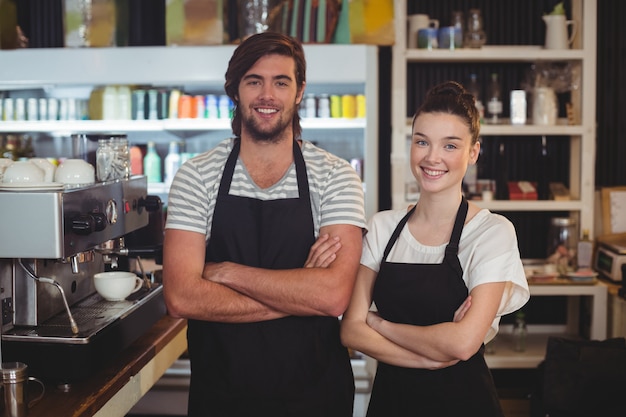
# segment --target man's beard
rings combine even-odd
[[[253,140],[264,142],[277,142],[282,139],[284,131],[290,127],[292,123],[292,117],[287,117],[290,115],[284,112],[282,116],[277,119],[275,125],[262,130],[258,122],[255,118],[242,113],[242,124],[245,129],[244,130],[251,136]]]

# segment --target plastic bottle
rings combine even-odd
[[[218,100],[218,117],[221,119],[227,119],[231,118],[231,101],[228,95],[221,95]]]
[[[484,106],[481,97],[482,97],[480,84],[475,73],[470,74],[470,79],[467,87],[467,91],[475,97],[475,105],[479,113],[481,123],[485,122],[484,121]]]
[[[498,74],[492,72],[490,83],[488,87],[487,102],[487,112],[489,117],[488,122],[492,124],[496,124],[500,122],[500,116],[503,111],[503,105],[502,100],[500,83],[498,79]]]
[[[147,152],[145,158],[144,156],[143,165],[144,173],[147,177],[149,183],[158,183],[162,182],[161,169],[161,159],[157,152],[155,143],[151,141],[147,145]]]
[[[592,259],[593,251],[593,243],[589,237],[589,230],[585,229],[584,228],[581,240],[577,243],[577,266],[579,270],[587,270],[591,268]]]
[[[513,328],[514,346],[514,350],[518,352],[522,352],[526,350],[527,324],[526,326],[525,316],[524,312],[518,311],[515,315],[515,322]]]
[[[130,157],[130,171],[132,175],[143,175],[143,157],[142,152],[139,146],[131,146],[129,151]]]
[[[165,176],[164,183],[170,186],[181,163],[181,158],[179,150],[179,145],[177,141],[172,141],[169,145],[169,151],[167,157],[166,155],[164,166]]]

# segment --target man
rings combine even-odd
[[[347,350],[340,344],[337,318],[347,307],[360,259],[362,231],[365,227],[362,186],[357,175],[347,162],[300,139],[298,108],[304,94],[306,65],[302,47],[297,40],[270,32],[250,36],[235,51],[226,72],[225,90],[236,105],[232,126],[235,138],[223,141],[210,151],[190,160],[178,171],[170,192],[164,247],[164,293],[169,315],[189,318],[188,345],[192,371],[189,404],[189,416],[352,416],[354,383]]]

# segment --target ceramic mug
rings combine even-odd
[[[453,50],[462,47],[463,36],[461,28],[457,28],[453,26],[446,26],[438,29],[438,47],[441,49],[449,49]]]
[[[438,28],[425,28],[418,30],[418,48],[423,49],[428,49],[430,50],[438,48]]]
[[[435,19],[430,19],[429,15],[425,14],[414,14],[407,17],[408,22],[407,43],[408,48],[418,48],[418,32],[420,29],[431,28],[439,28],[439,21]]]
[[[143,280],[134,273],[123,271],[111,271],[94,274],[94,285],[97,292],[105,299],[109,301],[120,301],[126,299],[128,296],[142,288],[143,284]]]
[[[95,182],[95,167],[82,159],[65,159],[56,169],[54,178],[56,182],[67,184],[91,184]]]
[[[44,182],[54,182],[54,175],[56,170],[56,166],[49,161],[48,159],[44,158],[32,158],[28,160],[37,166],[44,171]]]
[[[36,183],[44,183],[45,174],[43,170],[36,165],[28,161],[16,161],[9,165],[8,165],[4,171],[3,178],[3,183],[21,184]]]

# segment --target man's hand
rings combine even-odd
[[[304,266],[306,268],[324,268],[329,266],[336,258],[336,254],[341,247],[340,239],[338,235],[331,238],[329,234],[324,234],[319,237],[311,248],[307,259]]]

